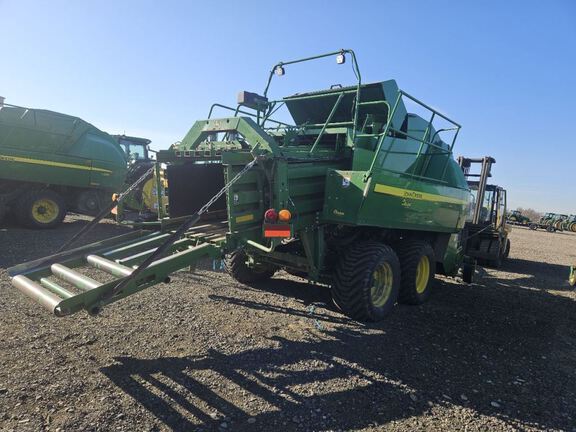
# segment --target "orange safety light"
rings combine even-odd
[[[279,211],[278,216],[278,220],[282,222],[286,222],[290,221],[292,216],[290,211],[286,209],[283,209]]]

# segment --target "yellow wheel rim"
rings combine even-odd
[[[376,307],[380,307],[384,306],[390,297],[393,286],[393,270],[389,263],[383,263],[378,266],[373,273],[373,284],[370,291],[372,304]]]
[[[430,274],[430,262],[427,256],[423,255],[418,263],[416,271],[416,290],[418,294],[422,294],[426,289],[429,280]]]
[[[569,280],[570,285],[572,286],[576,286],[576,266],[573,266],[571,269]]]
[[[32,207],[32,215],[35,221],[42,223],[50,223],[54,221],[58,217],[59,211],[59,207],[57,203],[49,199],[41,199],[36,201],[35,201]]]

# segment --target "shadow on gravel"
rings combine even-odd
[[[477,413],[497,417],[510,425],[521,428],[529,426],[545,429],[572,429],[576,416],[575,398],[576,328],[574,321],[575,305],[573,300],[534,290],[527,290],[511,284],[505,287],[492,284],[464,286],[439,280],[435,296],[423,307],[401,306],[381,324],[354,328],[336,325],[311,339],[294,341],[276,337],[267,342],[275,347],[255,348],[231,354],[212,349],[201,357],[163,357],[152,360],[118,356],[117,363],[100,370],[114,383],[173,430],[218,429],[224,421],[230,430],[295,430],[354,429],[379,425],[424,414],[434,406],[468,407]],[[236,306],[262,309],[283,314],[295,312],[281,308],[219,296],[216,300],[230,302]]]
[[[341,318],[327,315],[322,313],[318,313],[317,306],[323,309],[336,310],[332,303],[317,302],[313,303],[305,303],[308,307],[307,311],[298,310],[296,309],[278,305],[261,303],[237,298],[215,295],[209,295],[209,298],[216,301],[223,301],[231,305],[232,305],[271,312],[275,312],[295,316],[323,321],[338,324],[345,324],[350,323],[348,319],[344,317]]]
[[[89,219],[66,220],[62,225],[54,229],[44,230],[32,230],[15,226],[1,227],[0,232],[0,242],[3,246],[0,250],[0,268],[4,268],[50,255],[54,253],[69,239],[89,223]],[[122,234],[128,232],[132,228],[104,222],[97,225],[88,234],[72,246],[75,247]]]
[[[560,265],[515,258],[508,258],[498,270],[499,270],[524,276],[512,280],[506,279],[502,281],[502,285],[507,286],[511,284],[518,287],[525,286],[546,290],[563,290],[570,291],[574,289],[568,285],[569,269],[568,265]],[[486,275],[486,271],[480,271],[480,274]]]

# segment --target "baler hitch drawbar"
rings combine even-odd
[[[261,157],[256,157],[194,214],[184,219],[178,228],[170,232],[157,231],[152,233],[140,230],[58,254],[39,260],[13,267],[8,270],[14,286],[26,295],[37,301],[57,316],[65,316],[84,309],[93,315],[98,313],[103,305],[111,303],[157,283],[169,281],[168,274],[206,258],[219,258],[222,254],[222,246],[226,238],[227,225],[223,223],[211,224],[194,227],[200,220],[202,215],[239,179],[254,166]],[[82,274],[67,266],[77,267],[87,264],[116,278],[109,282],[103,283]],[[51,278],[66,282],[76,288],[80,292],[74,293]],[[70,240],[76,240],[79,236],[75,236]]]

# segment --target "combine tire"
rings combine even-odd
[[[18,201],[16,207],[16,214],[19,220],[24,226],[35,229],[50,229],[60,225],[66,214],[66,207],[63,198],[55,192],[50,190],[43,190],[39,191],[31,191],[24,194]]]
[[[337,306],[348,316],[359,321],[379,321],[389,314],[394,306],[398,297],[401,272],[400,263],[396,254],[392,248],[384,244],[373,241],[367,241],[356,244],[344,255],[337,267],[332,292],[333,299]]]
[[[238,250],[226,255],[224,262],[225,267],[228,273],[237,281],[244,284],[251,284],[261,282],[270,279],[276,271],[276,268],[266,265],[258,265],[250,268],[247,263],[248,258],[246,254],[243,250]]]
[[[399,303],[415,305],[422,304],[429,298],[434,280],[436,263],[434,252],[432,248],[428,243],[420,241],[407,241],[401,245],[397,249],[401,267],[401,279],[399,295],[398,299]]]
[[[78,196],[77,201],[77,208],[80,213],[91,216],[97,216],[100,212],[103,207],[104,207],[101,198],[100,194],[96,191],[90,190],[81,192]]]

